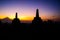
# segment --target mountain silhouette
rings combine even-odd
[[[54,21],[48,20],[48,21],[42,21],[41,17],[39,17],[39,9],[36,9],[36,16],[34,18],[31,23],[21,23],[21,20],[19,20],[19,18],[18,18],[18,13],[16,11],[15,18],[12,20],[10,18],[7,17],[1,20],[0,20],[0,32],[20,32],[20,33],[42,33],[42,32],[46,33],[46,32],[60,32],[60,22],[54,22]],[[11,24],[9,24],[10,22]],[[3,21],[1,22],[1,21]],[[2,22],[3,22],[3,23]],[[36,34],[37,35],[37,34]]]
[[[4,23],[12,23],[12,20],[10,18],[6,17],[6,18],[0,20]]]

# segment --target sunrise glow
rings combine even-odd
[[[29,1],[24,1],[20,0],[16,1],[18,0],[14,1],[10,0],[9,2],[9,0],[3,1],[1,0],[0,3],[0,19],[3,19],[7,17],[11,19],[14,19],[15,18],[15,14],[17,11],[18,15],[18,18],[21,20],[33,20],[33,19],[36,15],[36,10],[38,7],[39,11],[39,16],[40,16],[42,20],[53,19],[57,20],[54,18],[58,18],[59,17],[56,17],[60,15],[58,10],[59,6],[58,5],[58,1],[52,1],[54,0],[50,1],[45,1],[39,0],[41,1],[37,0],[33,1],[35,0],[32,1],[31,0]],[[53,16],[54,16],[54,17],[53,18]]]

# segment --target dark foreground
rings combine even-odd
[[[31,24],[33,23],[29,24],[24,23],[16,24],[3,23],[0,24],[0,34],[2,32],[6,33],[7,32],[14,32],[27,33],[38,33],[45,32],[43,33],[52,32],[60,32],[60,22],[56,22],[52,23],[53,22],[49,23],[51,22],[43,22],[45,23],[37,24]]]

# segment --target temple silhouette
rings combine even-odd
[[[12,21],[12,24],[16,26],[20,25],[20,20],[19,20],[17,12],[16,13],[15,17]]]
[[[32,23],[33,24],[41,24],[42,22],[42,20],[39,16],[39,9],[36,9],[36,15],[33,20]]]
[[[46,21],[42,21],[41,17],[39,17],[39,9],[36,9],[36,15],[32,21],[32,23],[21,23],[21,20],[19,20],[18,15],[18,13],[16,11],[15,17],[12,21],[12,23],[6,23],[8,22],[4,23],[3,23],[1,19],[0,22],[0,32],[14,32],[27,33],[34,33],[32,32],[37,33],[45,32],[43,33],[50,32],[60,32],[60,22],[55,22],[50,20]]]
[[[39,9],[36,9],[36,15],[32,21],[30,28],[30,31],[33,32],[43,32],[42,29],[42,25],[43,21],[42,20],[39,16]]]
[[[1,19],[0,22],[1,24]]]

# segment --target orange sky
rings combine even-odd
[[[18,18],[21,20],[33,20],[34,16],[35,18],[36,12],[37,7],[39,10],[39,15],[43,20],[52,19],[52,20],[55,19],[55,20],[60,18],[60,17],[57,16],[60,16],[59,9],[59,4],[57,0],[48,0],[50,1],[44,0],[35,0],[31,1],[33,0],[28,1],[30,0],[25,1],[19,0],[20,1],[15,0],[17,1],[13,0],[14,1],[10,0],[11,1],[7,0],[5,1],[0,1],[0,19],[2,19],[6,17],[9,17],[11,19],[15,18],[15,14],[17,11],[18,15]],[[53,16],[54,16],[54,17],[53,18]]]
[[[19,19],[22,20],[30,21],[34,19],[34,16],[18,16]],[[4,15],[2,16],[1,14],[0,19],[3,19],[7,17],[6,15],[5,17]],[[16,17],[14,16],[8,16],[9,17],[10,19],[14,19]],[[41,16],[41,19],[46,20],[47,20],[47,18],[43,16]]]

